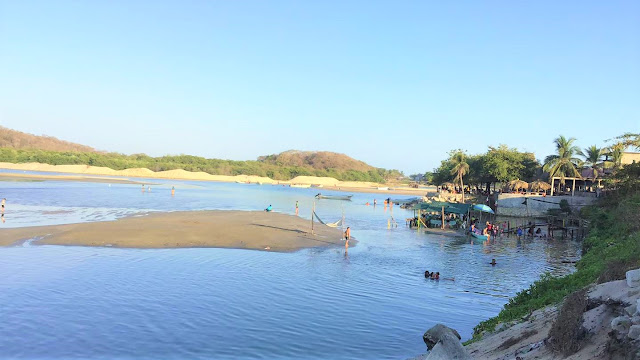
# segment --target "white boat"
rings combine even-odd
[[[309,188],[312,186],[309,184],[291,184],[290,187],[293,188]]]
[[[384,191],[385,190],[389,190],[389,187],[378,187],[377,190],[383,190]]]

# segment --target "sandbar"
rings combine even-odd
[[[311,221],[295,216],[278,213],[269,213],[262,211],[186,211],[187,212],[152,213],[144,216],[128,217],[113,221],[0,229],[0,246],[11,246],[32,239],[39,239],[32,244],[133,248],[183,248],[206,247],[233,248],[263,250],[282,252],[290,252],[305,248],[333,246],[344,246],[341,230],[316,223],[311,234]],[[355,245],[356,241],[352,240],[349,245]]]

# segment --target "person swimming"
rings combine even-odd
[[[431,274],[427,269],[424,274],[424,277],[428,279],[430,278]]]
[[[495,259],[495,258],[489,263],[493,266],[495,266],[497,263]]]
[[[440,279],[440,275],[439,272],[438,272],[433,273],[432,271],[431,275],[431,279],[434,280],[438,280]]]

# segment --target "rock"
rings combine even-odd
[[[445,336],[450,335],[456,337],[458,341],[462,338],[457,331],[446,326],[442,324],[437,324],[430,329],[425,332],[423,336],[423,340],[427,346],[428,349],[430,350],[436,345],[438,341],[442,340]]]
[[[628,337],[634,340],[636,340],[640,339],[640,325],[632,325],[629,330],[628,335]]]
[[[631,318],[631,320],[632,324],[637,325],[639,325],[640,323],[640,315],[636,315]]]
[[[456,359],[471,360],[472,358],[460,342],[461,337],[457,331],[441,324],[437,324],[426,332],[423,336],[424,341],[430,351],[425,360],[435,360]]]
[[[630,287],[639,287],[640,285],[640,269],[636,269],[634,270],[630,270],[626,272],[626,277],[627,285]]]
[[[636,304],[632,304],[624,309],[627,316],[631,317],[635,315],[637,311],[637,306]]]
[[[612,319],[611,323],[611,327],[612,329],[620,334],[626,333],[628,332],[630,327],[631,327],[631,319],[625,316],[622,316]]]

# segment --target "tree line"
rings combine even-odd
[[[450,151],[448,158],[442,160],[439,167],[420,176],[425,181],[432,184],[439,185],[450,181],[463,188],[465,183],[470,184],[485,184],[488,190],[491,183],[506,183],[513,180],[531,181],[537,179],[548,181],[553,177],[559,177],[562,184],[566,177],[581,177],[581,170],[587,168],[592,169],[592,173],[595,178],[606,169],[616,170],[620,169],[623,153],[630,148],[640,149],[640,134],[628,133],[606,141],[611,145],[604,147],[599,147],[595,145],[582,149],[575,145],[576,139],[566,137],[561,135],[554,140],[556,152],[546,157],[542,163],[536,159],[534,154],[529,152],[521,152],[516,149],[501,145],[497,147],[490,147],[486,153],[471,155],[460,149]]]
[[[116,153],[77,152],[63,152],[27,149],[0,148],[0,162],[19,163],[25,163],[34,162],[55,165],[86,165],[106,167],[116,170],[121,170],[133,168],[147,168],[154,171],[162,171],[178,169],[195,172],[200,171],[214,175],[252,175],[269,177],[275,180],[289,180],[297,176],[307,176],[332,177],[342,181],[365,181],[382,183],[401,174],[396,170],[388,170],[380,168],[376,168],[366,171],[330,168],[324,169],[316,169],[305,166],[285,166],[259,161],[242,161],[211,159],[196,156],[186,155],[152,157],[145,154],[137,154],[127,155]]]

